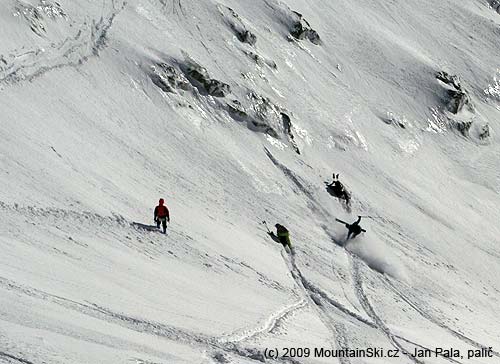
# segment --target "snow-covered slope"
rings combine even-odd
[[[384,1],[221,0],[112,0],[94,1],[0,0],[0,363],[251,363],[260,361],[298,363],[499,363],[500,235],[500,138],[496,132],[500,127],[500,17],[496,0]],[[320,358],[310,353],[309,357],[264,359],[265,348],[335,349],[376,347],[400,350],[399,358]],[[350,212],[326,192],[324,183],[335,171],[354,196]],[[288,226],[296,254],[290,256],[268,236],[263,220]],[[153,209],[159,197],[164,197],[173,217],[167,237],[152,229]],[[414,349],[459,348],[464,358],[413,358]],[[357,215],[369,216],[361,221],[367,233],[345,243],[346,230],[335,218],[354,222]],[[468,351],[492,346],[491,357],[467,358]]]

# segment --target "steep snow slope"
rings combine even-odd
[[[294,363],[500,363],[500,328],[497,311],[500,297],[499,156],[500,88],[498,84],[500,17],[486,1],[325,1],[219,1],[152,0],[68,2],[1,0],[0,7],[1,40],[0,45],[0,185],[0,363],[250,363],[263,360],[264,348],[367,348],[401,349],[400,358],[283,358],[276,361]],[[290,229],[296,255],[288,256],[267,234],[261,221],[282,222]],[[153,205],[164,196],[173,216],[168,237],[151,230]],[[351,214],[323,187],[335,171],[353,194]],[[465,358],[412,358],[414,348],[460,348]],[[371,216],[361,222],[368,232],[345,245],[345,229],[335,218],[353,221],[358,214]],[[492,358],[466,358],[467,350],[493,346]],[[450,75],[448,85],[436,78],[439,71]]]

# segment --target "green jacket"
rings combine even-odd
[[[284,238],[285,241],[287,245],[291,247],[289,232],[284,226],[280,225],[278,225],[277,228],[277,235],[279,239]]]

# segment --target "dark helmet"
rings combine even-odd
[[[162,198],[159,199],[159,204],[160,206],[164,204],[164,199]]]

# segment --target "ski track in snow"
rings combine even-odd
[[[80,303],[33,288],[20,285],[6,278],[0,277],[0,287],[34,298],[49,302],[94,318],[122,326],[137,332],[146,333],[165,338],[178,343],[197,347],[201,346],[214,351],[221,351],[248,359],[262,361],[264,355],[257,349],[242,347],[241,342],[255,339],[260,336],[273,333],[296,312],[307,306],[307,301],[302,299],[273,313],[265,322],[256,328],[233,334],[228,337],[212,337],[197,333],[190,332],[176,327],[137,318],[121,313],[117,313],[93,303]],[[56,222],[55,226],[63,226],[66,222],[80,227],[88,225],[101,228],[103,232],[112,233],[114,229],[127,229],[126,236],[129,230],[137,232],[137,227],[120,215],[104,216],[96,213],[55,208],[37,208],[30,206],[24,207],[17,204],[10,205],[0,200],[0,210],[21,215],[33,224]],[[88,335],[84,340],[110,346],[117,345],[113,340],[102,340],[97,342],[92,336]],[[291,359],[281,357],[279,361],[293,364],[298,362]],[[139,351],[154,354],[151,349],[135,346]],[[147,256],[154,257],[159,252],[150,252]],[[122,344],[122,348],[127,348],[131,344]],[[71,336],[70,332],[64,332],[65,335]],[[127,244],[131,248],[135,248],[134,246]]]
[[[311,289],[309,282],[304,278],[299,268],[297,267],[294,254],[290,254],[290,259],[282,253],[283,258],[291,267],[290,271],[297,284],[301,289],[311,304],[311,305],[316,311],[320,320],[330,333],[335,341],[337,347],[340,349],[347,347],[347,338],[341,324],[336,324],[330,317],[327,311],[322,307],[323,305],[319,297],[315,294],[315,290]],[[341,364],[348,364],[351,362],[346,358],[342,358]]]
[[[262,335],[273,333],[277,328],[282,326],[284,322],[290,318],[294,313],[306,307],[308,302],[304,299],[300,299],[300,300],[270,315],[266,321],[261,325],[253,329],[249,329],[234,333],[221,337],[218,341],[221,343],[237,343],[254,339]]]
[[[13,60],[5,66],[3,70],[0,69],[0,86],[4,85],[15,84],[24,81],[31,81],[39,77],[52,70],[69,67],[78,67],[87,61],[91,56],[98,56],[100,51],[105,48],[109,30],[112,26],[116,16],[126,7],[126,1],[121,1],[119,5],[115,4],[115,0],[111,0],[112,10],[111,14],[106,18],[102,16],[98,21],[93,20],[91,25],[86,29],[81,27],[74,37],[69,37],[57,44],[52,44],[49,51],[39,48],[35,50],[25,51],[19,54],[13,56]],[[88,36],[88,40],[84,39]]]
[[[352,272],[351,274],[355,283],[355,290],[358,300],[366,314],[373,319],[376,324],[375,327],[379,329],[389,340],[393,346],[415,363],[424,363],[411,355],[397,340],[400,340],[417,347],[435,352],[435,351],[399,335],[394,334],[390,330],[377,313],[376,313],[374,308],[370,302],[364,290],[363,285],[362,275],[360,270],[361,266],[360,260],[357,257],[350,255],[351,261]],[[441,358],[450,362],[461,364],[461,362],[452,358],[448,358],[440,354]]]
[[[436,325],[447,331],[452,335],[465,343],[470,345],[478,349],[487,348],[487,346],[480,343],[466,336],[451,328],[431,315],[430,313],[423,309],[418,306],[418,305],[411,301],[411,299],[400,290],[394,286],[395,285],[386,278],[384,281],[389,288],[390,289],[414,310],[424,318]],[[500,357],[500,352],[492,351],[493,355]]]
[[[352,269],[351,276],[353,283],[354,281],[356,295],[361,306],[372,322],[351,311],[336,301],[332,299],[323,291],[304,278],[293,260],[293,264],[292,274],[295,272],[300,279],[300,283],[309,295],[315,295],[320,297],[334,307],[349,317],[354,319],[370,327],[381,331],[388,339],[391,344],[409,359],[413,362],[419,364],[424,364],[424,362],[412,356],[397,340],[401,340],[414,345],[422,347],[422,345],[414,343],[403,337],[393,334],[378,315],[369,301],[364,290],[360,268],[360,264],[361,258],[350,252],[344,249],[350,260]],[[314,214],[323,219],[331,215],[325,210],[291,170],[282,164],[266,149],[266,153],[271,160],[293,183],[309,200],[308,206]],[[340,347],[345,347],[347,339],[341,325],[340,327],[337,323],[336,329],[334,330],[336,338],[338,335],[337,344]],[[442,357],[452,362],[461,363],[453,359]],[[312,302],[316,303],[314,298]],[[476,346],[480,348],[484,346]]]
[[[371,304],[364,290],[363,285],[360,267],[359,259],[353,259],[351,264],[352,268],[352,275],[354,279],[355,285],[355,289],[356,295],[361,305],[365,311],[368,316],[374,321],[378,329],[382,331],[389,340],[391,344],[409,359],[413,362],[419,364],[423,364],[426,363],[414,357],[397,341],[395,336],[385,324],[382,319],[378,316],[374,308]]]
[[[401,336],[393,334],[383,321],[377,314],[374,308],[371,304],[364,290],[362,276],[360,271],[361,259],[357,256],[349,251],[345,251],[350,260],[352,270],[351,277],[355,285],[355,292],[359,302],[367,315],[372,321],[370,321],[350,310],[331,298],[323,291],[315,286],[304,277],[296,265],[293,257],[290,270],[297,282],[304,290],[319,311],[322,310],[321,304],[316,301],[320,297],[345,315],[381,332],[387,337],[390,343],[410,360],[414,363],[419,364],[426,363],[412,356],[398,341],[399,340],[406,342],[412,345],[424,348],[421,344],[415,343]],[[323,219],[330,216],[330,213],[323,208],[318,202],[313,195],[290,169],[282,164],[266,149],[266,153],[276,167],[278,167],[307,198],[309,207],[312,213]],[[341,324],[336,324],[332,327],[329,318],[325,319],[325,312],[319,312],[322,321],[329,330],[336,336],[337,346],[342,347],[346,347],[347,339]],[[414,308],[425,317],[448,331],[461,340],[478,348],[483,348],[484,346],[470,339],[441,323],[435,320],[417,308]],[[454,363],[461,363],[454,359],[441,356],[444,359]],[[498,353],[493,353],[498,356]]]
[[[304,308],[310,303],[327,329],[331,332],[336,344],[340,349],[348,347],[348,340],[344,325],[333,320],[323,306],[326,303],[335,309],[346,318],[381,331],[395,347],[399,349],[415,363],[424,363],[414,358],[395,340],[401,340],[416,346],[425,347],[400,336],[393,334],[376,313],[364,291],[362,279],[360,259],[348,252],[352,267],[352,277],[355,284],[355,291],[360,304],[371,321],[350,310],[332,298],[325,292],[317,287],[304,276],[298,267],[294,255],[289,255],[283,251],[283,258],[292,276],[304,294],[303,298],[292,304],[281,309],[269,316],[265,322],[257,327],[217,338],[189,332],[175,327],[143,320],[114,312],[94,304],[84,304],[75,302],[31,288],[26,288],[0,277],[0,285],[7,289],[14,290],[36,298],[43,299],[85,314],[95,318],[118,324],[138,332],[144,332],[189,345],[199,345],[247,358],[258,357],[259,353],[252,349],[242,348],[237,344],[273,333],[296,312]],[[45,220],[77,222],[79,226],[84,223],[102,227],[106,231],[111,231],[110,227],[121,228],[134,228],[129,222],[120,215],[105,216],[90,212],[50,208],[21,207],[16,204],[10,205],[0,201],[0,210],[15,212],[35,222],[39,219]],[[448,331],[461,340],[478,348],[486,347],[443,324],[421,309],[402,293],[386,280],[388,286],[409,305],[425,318]],[[341,364],[349,364],[348,358],[341,358]],[[443,358],[455,363],[461,363],[453,359]],[[498,356],[497,352],[493,353]]]
[[[260,350],[241,346],[237,342],[221,343],[220,339],[199,333],[195,333],[184,329],[127,315],[122,313],[115,312],[99,305],[91,303],[81,303],[61,297],[30,287],[19,285],[10,280],[0,277],[0,287],[21,294],[55,304],[82,314],[138,332],[148,334],[167,339],[167,340],[197,348],[206,349],[210,350],[215,354],[222,351],[230,355],[235,355],[244,358],[262,362],[265,360]],[[279,358],[280,362],[295,364],[299,363],[293,359],[283,358]],[[2,354],[10,358],[14,358],[24,363],[30,363],[32,362],[20,360],[11,355],[0,352],[0,358]],[[137,349],[154,354],[148,349],[135,345]],[[107,345],[104,341],[100,341],[99,344]],[[89,341],[96,341],[89,338],[83,338]],[[294,310],[298,307],[294,305]],[[130,349],[130,346],[125,348]]]
[[[405,338],[398,335],[393,335],[394,337],[409,344],[422,349],[427,350],[434,353],[436,355],[438,355],[435,350],[429,348]],[[463,363],[459,361],[452,358],[448,358],[441,355],[440,358],[444,359],[450,362],[458,364],[463,364]]]
[[[19,363],[28,364],[34,364],[34,363],[30,361],[4,352],[0,351],[0,360],[4,361],[1,359],[3,358],[7,359],[5,360],[13,360]],[[11,361],[7,361],[9,362]]]

